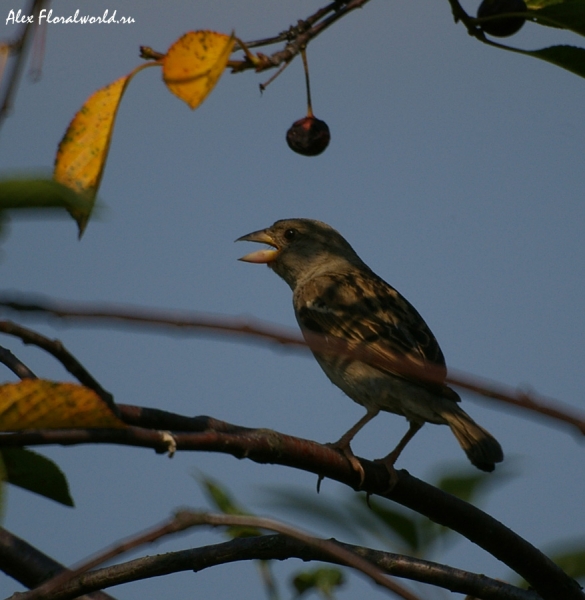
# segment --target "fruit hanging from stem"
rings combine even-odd
[[[491,20],[479,23],[479,27],[486,33],[492,36],[499,37],[507,37],[515,34],[521,29],[525,22],[525,18],[518,16],[505,17],[509,13],[520,13],[528,11],[524,0],[483,0],[478,9],[477,14],[477,18],[492,17],[500,16],[501,18]]]
[[[294,122],[287,132],[286,137],[287,143],[294,152],[307,156],[315,156],[321,154],[328,146],[330,139],[330,133],[329,128],[325,122],[315,117],[312,108],[308,67],[304,48],[301,52],[304,68],[307,93],[307,100],[308,108],[306,116]]]

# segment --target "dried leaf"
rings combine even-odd
[[[235,42],[234,33],[230,36],[212,31],[193,31],[185,34],[172,45],[163,59],[163,79],[170,91],[194,109],[202,103],[215,86],[225,69]]]
[[[69,212],[78,224],[80,238],[85,228],[93,207],[104,169],[111,141],[115,120],[121,99],[130,81],[139,70],[153,65],[153,63],[148,63],[138,67],[129,74],[98,90],[91,95],[74,117],[59,145],[55,161],[54,180],[87,197],[89,201],[87,210],[71,209]]]
[[[312,591],[318,591],[323,598],[329,599],[334,597],[333,592],[338,588],[344,585],[346,581],[344,574],[339,568],[322,567],[310,569],[300,571],[292,578],[291,582],[296,591],[296,598],[300,597],[306,593]]]
[[[18,431],[28,429],[96,428],[122,428],[127,426],[114,415],[106,404],[93,390],[77,384],[57,382],[37,379],[30,379],[0,386],[0,431]]]

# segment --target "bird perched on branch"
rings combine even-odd
[[[443,354],[432,332],[414,307],[392,287],[375,274],[358,256],[350,245],[336,230],[322,222],[306,219],[279,220],[270,227],[243,236],[236,240],[264,243],[271,247],[247,254],[239,260],[246,262],[264,263],[288,283],[293,292],[293,304],[298,323],[318,362],[330,380],[368,412],[332,446],[343,452],[363,481],[364,470],[351,450],[350,443],[359,430],[382,410],[404,416],[410,423],[409,429],[393,451],[382,460],[391,475],[395,478],[394,464],[402,450],[425,422],[448,425],[473,465],[484,471],[493,471],[496,463],[503,461],[503,453],[498,441],[458,406],[460,398],[454,390],[444,384],[446,368]],[[428,367],[435,377],[423,380],[417,378],[415,372],[423,373]],[[341,352],[339,342],[345,346]]]

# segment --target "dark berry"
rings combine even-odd
[[[477,11],[477,18],[490,17],[500,15],[505,15],[506,13],[525,12],[528,10],[524,0],[483,0]],[[495,37],[507,37],[513,35],[519,31],[526,20],[521,17],[509,17],[487,21],[479,25],[484,32]]]
[[[293,151],[306,156],[314,156],[318,155],[324,151],[328,145],[330,140],[330,133],[329,128],[325,122],[312,116],[307,116],[294,122],[287,132],[286,139],[289,146]]]

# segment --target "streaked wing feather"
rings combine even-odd
[[[294,299],[295,307],[301,327],[315,333],[332,336],[360,344],[365,344],[382,357],[396,355],[411,359],[418,364],[426,362],[445,368],[445,360],[436,339],[425,322],[413,306],[394,289],[372,272],[350,272],[314,278],[296,290]]]

